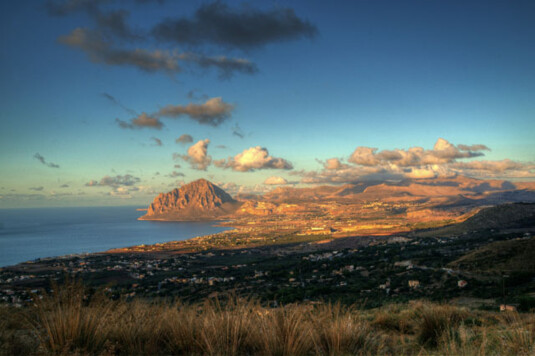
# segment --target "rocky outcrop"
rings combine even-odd
[[[167,220],[178,221],[209,220],[220,219],[233,213],[240,207],[241,203],[235,200],[223,190],[205,179],[200,179],[166,193],[162,193],[157,196],[147,210],[147,214],[141,217],[140,220]]]

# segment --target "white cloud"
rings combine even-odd
[[[293,165],[288,161],[282,158],[278,158],[270,156],[268,150],[259,146],[255,146],[245,150],[233,157],[230,157],[226,160],[224,159],[213,162],[219,167],[226,168],[230,168],[236,171],[245,172],[263,169],[284,169],[286,170],[293,169]]]
[[[179,155],[180,158],[189,163],[193,169],[202,170],[206,170],[211,163],[213,159],[207,153],[208,146],[210,142],[209,138],[204,140],[200,140],[196,143],[188,148],[187,155]]]
[[[277,176],[271,176],[266,179],[263,184],[268,185],[283,185],[288,184],[288,182],[285,178]]]

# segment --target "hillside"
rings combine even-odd
[[[506,204],[482,209],[482,210],[462,223],[441,228],[436,230],[417,232],[416,235],[421,236],[448,236],[461,235],[465,233],[495,229],[500,230],[506,229],[535,227],[535,203],[514,203],[512,204]]]
[[[517,239],[505,241],[501,241],[488,244],[475,251],[471,252],[449,264],[449,266],[455,269],[469,270],[481,272],[484,271],[510,272],[526,272],[535,273],[535,237],[525,239]]]

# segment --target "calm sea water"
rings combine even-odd
[[[170,222],[138,221],[137,218],[146,212],[136,211],[136,207],[104,207],[92,208],[60,208],[0,210],[0,266],[6,266],[38,258],[57,256],[79,253],[104,251],[112,248],[188,239],[193,237],[216,233],[227,229],[222,227],[215,227],[213,222]]]

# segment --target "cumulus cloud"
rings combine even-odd
[[[178,157],[187,162],[188,162],[193,169],[202,170],[206,170],[209,165],[211,164],[212,160],[211,156],[208,155],[207,152],[210,141],[209,139],[204,139],[206,140],[201,140],[196,143],[188,148],[186,155],[174,155],[175,159]]]
[[[243,48],[243,49],[263,46],[270,43],[307,37],[312,38],[318,33],[317,28],[308,21],[300,19],[292,9],[280,7],[269,11],[263,11],[249,7],[244,7],[240,9],[233,9],[221,2],[217,1],[210,4],[204,4],[199,7],[192,18],[181,17],[176,19],[168,18],[153,28],[152,33],[159,40],[191,45],[214,44],[226,47]]]
[[[134,129],[149,128],[153,128],[159,130],[164,126],[160,119],[152,116],[144,112],[143,113],[134,118],[129,121],[131,122],[124,121],[116,118],[116,122],[121,128],[126,129]]]
[[[256,64],[246,59],[240,58],[232,58],[225,56],[215,56],[211,57],[195,53],[187,52],[179,55],[179,57],[182,61],[195,64],[204,69],[208,69],[215,68],[219,73],[219,79],[230,79],[236,71],[244,74],[252,75],[258,72]]]
[[[399,149],[378,151],[377,148],[367,147],[360,146],[356,148],[347,161],[358,165],[371,166],[394,164],[401,167],[417,167],[423,165],[444,164],[453,162],[458,159],[478,157],[484,155],[481,151],[485,145],[476,145],[470,146],[462,145],[462,148],[454,145],[440,137],[436,142],[432,150],[425,150],[420,147],[412,147],[406,150]],[[474,147],[477,150],[469,150]]]
[[[127,174],[125,175],[109,176],[105,176],[98,181],[96,180],[91,180],[84,186],[91,187],[110,187],[111,191],[107,193],[107,195],[120,197],[123,198],[129,198],[131,197],[130,193],[133,192],[139,191],[139,188],[135,185],[140,182],[140,178]]]
[[[349,183],[366,180],[429,179],[437,177],[450,177],[458,174],[483,178],[535,178],[535,164],[531,163],[516,162],[508,159],[500,161],[480,161],[476,160],[467,162],[461,160],[475,158],[485,155],[480,151],[490,151],[488,147],[482,144],[466,145],[461,144],[455,145],[440,137],[432,149],[425,149],[421,147],[411,147],[407,149],[383,150],[379,151],[377,148],[360,146],[349,156],[348,161],[351,165],[343,164],[339,158],[332,158],[325,161],[317,161],[323,165],[323,170],[306,172],[302,171],[292,173],[302,177],[301,182],[311,184],[322,184],[329,183],[334,184]]]
[[[288,161],[282,158],[278,158],[270,156],[268,150],[259,146],[255,146],[245,150],[235,156],[213,162],[215,165],[222,168],[230,168],[236,171],[245,172],[263,169],[283,169],[288,170],[293,169],[293,165]]]
[[[263,184],[268,185],[285,185],[290,183],[284,178],[279,176],[270,176],[272,177],[268,177],[263,183]]]
[[[45,158],[41,155],[39,153],[35,153],[35,154],[33,157],[39,161],[43,164],[51,168],[59,168],[61,167],[57,164],[51,162],[47,162]]]
[[[127,122],[116,118],[117,124],[122,128],[128,129],[139,128],[151,128],[160,129],[164,126],[160,119],[163,117],[168,118],[178,118],[182,116],[186,116],[200,124],[217,127],[231,117],[234,105],[224,102],[220,96],[206,100],[204,103],[198,104],[191,103],[186,105],[168,105],[162,108],[158,112],[151,114],[143,113]],[[183,140],[187,140],[189,135],[183,136]]]
[[[110,176],[104,176],[100,181],[92,180],[84,185],[90,187],[101,186],[107,186],[115,188],[122,186],[133,186],[137,183],[140,182],[140,178],[128,174],[124,175]]]
[[[332,158],[328,159],[324,162],[320,160],[317,161],[324,166],[324,169],[331,170],[339,170],[343,169],[348,168],[348,165],[341,162],[342,161],[338,158]]]
[[[181,177],[185,177],[185,174],[184,174],[180,172],[174,171],[172,172],[167,176],[171,178]]]
[[[191,135],[187,134],[183,134],[174,141],[177,143],[184,144],[193,142],[193,138]]]
[[[90,60],[96,63],[102,63],[107,65],[124,66],[131,66],[147,72],[163,71],[169,74],[180,72],[180,68],[178,64],[178,54],[167,51],[160,50],[150,51],[138,48],[134,49],[122,49],[114,48],[112,43],[104,38],[101,33],[82,28],[76,28],[70,34],[58,37],[59,43],[78,49],[86,53]]]
[[[213,126],[218,126],[230,117],[235,105],[224,102],[221,97],[214,97],[201,104],[197,104],[191,103],[187,105],[168,105],[159,110],[156,115],[160,117],[177,118],[184,115],[188,116],[191,119],[201,124]]]

